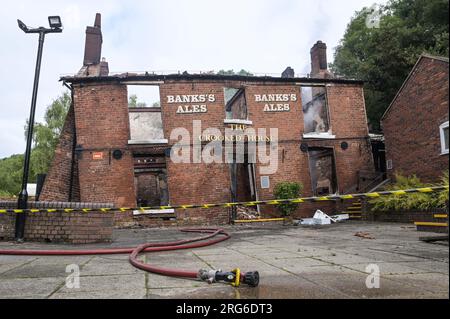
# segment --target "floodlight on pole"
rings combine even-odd
[[[59,16],[50,16],[48,18],[51,29],[42,27],[29,29],[21,20],[17,20],[19,28],[26,33],[39,33],[39,39],[37,56],[31,105],[28,125],[26,145],[26,150],[24,156],[24,161],[22,185],[18,200],[18,209],[26,209],[28,205],[28,194],[27,189],[29,169],[30,164],[31,146],[33,134],[35,112],[41,63],[43,46],[45,35],[47,33],[58,33],[62,32],[62,24]],[[15,226],[15,237],[17,241],[23,241],[25,228],[26,213],[21,214],[17,214]]]
[[[54,29],[55,28],[62,28],[61,18],[58,16],[49,16],[48,19],[50,27],[50,28]]]

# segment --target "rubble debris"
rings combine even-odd
[[[358,232],[354,234],[354,236],[359,237],[366,239],[375,239],[375,237],[371,236],[369,233],[365,232]]]
[[[338,214],[340,215],[334,215],[329,217],[333,219],[337,222],[339,222],[345,220],[349,220],[350,218],[349,214]]]
[[[259,213],[254,208],[250,207],[237,206],[237,219],[240,220],[250,220],[259,219],[260,217]]]
[[[348,214],[343,215],[339,215],[333,216],[331,217],[326,214],[320,210],[317,210],[314,215],[313,218],[305,218],[298,221],[297,222],[297,226],[298,224],[305,225],[327,225],[331,224],[331,222],[335,223],[349,218]]]

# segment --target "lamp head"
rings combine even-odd
[[[58,28],[62,28],[62,24],[61,19],[59,16],[49,16],[48,18],[49,24],[52,29]]]
[[[20,20],[19,19],[17,20],[19,28],[23,31],[27,33],[29,30],[27,26]]]

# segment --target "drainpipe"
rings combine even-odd
[[[75,116],[73,119],[73,127],[72,144],[71,165],[70,174],[68,198],[68,202],[72,202],[73,197],[72,195],[73,191],[74,167],[75,156],[76,140],[76,135]],[[71,91],[71,103],[70,108],[73,112],[74,113],[75,112],[74,107],[74,98],[73,87],[64,82],[63,84]]]
[[[229,164],[231,181],[231,185],[230,189],[231,195],[231,202],[237,202],[237,165],[235,161],[232,161],[234,162]],[[237,217],[237,211],[236,206],[232,206],[231,209],[231,222],[233,222]]]

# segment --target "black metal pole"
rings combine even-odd
[[[26,149],[24,157],[24,163],[22,185],[18,200],[18,209],[26,209],[28,205],[28,196],[27,187],[29,171],[30,162],[31,148],[33,133],[35,113],[39,79],[42,55],[43,46],[45,35],[45,31],[39,31],[39,40],[35,73],[32,97],[30,114],[29,119],[26,145]],[[16,241],[23,241],[25,227],[26,213],[16,213],[15,234]]]

